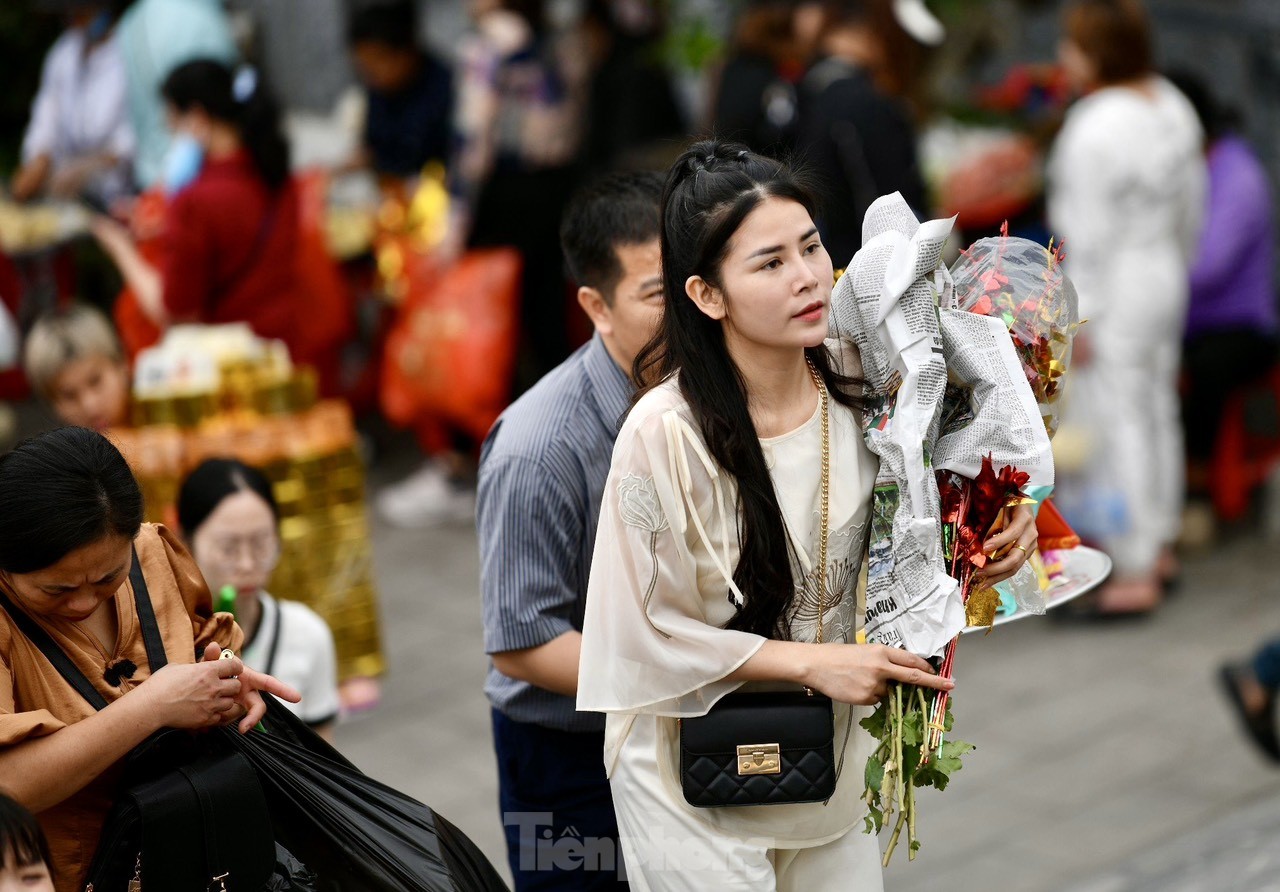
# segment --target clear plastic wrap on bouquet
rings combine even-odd
[[[955,308],[1000,320],[1010,332],[1023,371],[1034,394],[1050,437],[1058,427],[1058,402],[1071,355],[1073,334],[1079,325],[1076,290],[1061,268],[1062,251],[1048,248],[1025,238],[1002,236],[977,240],[951,267]]]

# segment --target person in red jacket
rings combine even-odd
[[[258,336],[283,339],[293,349],[301,291],[298,280],[299,198],[289,172],[289,147],[281,132],[277,107],[251,67],[234,70],[213,60],[196,60],[174,69],[162,87],[175,136],[163,172],[163,186],[168,196],[161,262],[151,263],[142,256],[126,228],[105,217],[97,219],[93,231],[119,267],[143,314],[160,329],[182,322],[220,323],[247,322]]]

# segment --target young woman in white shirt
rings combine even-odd
[[[193,470],[183,483],[178,498],[178,522],[214,598],[228,585],[235,590],[235,616],[246,638],[241,653],[246,665],[263,670],[268,666],[303,694],[300,703],[285,705],[329,741],[339,712],[335,647],[331,631],[323,619],[303,603],[276,599],[264,590],[280,556],[279,513],[270,481],[257,469],[232,459],[209,459]]]
[[[813,196],[786,166],[730,143],[706,141],[684,153],[669,173],[663,201],[662,260],[665,293],[664,326],[635,365],[642,390],[618,437],[605,494],[587,599],[579,687],[579,709],[607,712],[605,761],[617,810],[628,879],[636,889],[881,889],[878,841],[862,833],[862,768],[874,742],[856,723],[895,681],[950,690],[925,660],[901,650],[854,642],[861,623],[856,591],[864,554],[877,461],[862,443],[858,355],[851,343],[826,340],[834,270],[813,223]],[[826,802],[694,809],[683,798],[679,775],[678,720],[704,715],[718,700],[745,684],[812,688],[834,702],[835,752],[843,760],[834,795]],[[828,443],[828,527],[821,527],[824,438]],[[997,577],[1017,568],[1023,556],[1016,556],[991,567]],[[816,566],[826,540],[826,567]]]
[[[1088,446],[1075,471],[1059,476],[1059,503],[1082,535],[1098,541],[1114,561],[1114,574],[1079,613],[1138,614],[1152,611],[1161,604],[1163,587],[1178,571],[1172,547],[1180,532],[1185,472],[1178,390],[1182,340],[1189,298],[1189,273],[1205,211],[1207,176],[1201,130],[1191,103],[1153,67],[1152,37],[1146,15],[1137,0],[1073,0],[1064,8],[1060,64],[1081,97],[1071,109],[1049,157],[1048,221],[1066,246],[1065,268],[1079,292],[1079,318],[1088,320],[1076,339],[1063,423],[1081,433]]]

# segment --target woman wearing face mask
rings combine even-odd
[[[174,137],[165,165],[163,185],[170,198],[165,221],[162,264],[154,265],[143,258],[125,227],[105,218],[98,218],[93,231],[119,267],[143,315],[159,329],[181,322],[247,322],[258,336],[283,339],[296,354],[300,287],[296,262],[299,238],[298,192],[289,177],[289,147],[281,132],[277,108],[252,68],[233,70],[218,61],[200,60],[183,64],[170,74],[163,87]]]
[[[127,193],[132,182],[128,171],[136,144],[127,111],[127,77],[115,26],[120,4],[101,0],[43,0],[37,7],[62,12],[69,26],[48,52],[22,147],[22,165],[10,185],[13,198],[23,202],[44,193],[64,198],[86,193],[104,204]]]
[[[241,653],[246,664],[289,683],[303,695],[301,703],[287,705],[301,718],[329,740],[339,709],[334,638],[324,620],[308,607],[297,602],[276,600],[264,590],[279,557],[281,546],[278,534],[279,513],[270,482],[259,470],[232,459],[210,459],[195,468],[182,485],[177,502],[178,519],[185,538],[211,590],[221,593],[227,585],[235,590],[235,617],[246,638]]]
[[[244,636],[230,614],[214,612],[211,596],[194,561],[174,535],[162,527],[142,523],[142,495],[120,452],[101,434],[82,428],[61,428],[26,441],[0,459],[0,782],[7,794],[37,815],[48,838],[58,892],[81,891],[104,823],[116,797],[129,751],[161,728],[200,730],[228,724],[247,734],[266,712],[260,690],[294,702],[299,695],[285,684],[245,666],[236,654]],[[36,642],[41,636],[62,652],[108,705],[99,712],[48,660]],[[153,672],[145,643],[148,632],[158,633],[168,663]]]
[[[860,620],[856,590],[867,542],[876,460],[862,441],[859,356],[850,342],[826,339],[834,269],[813,222],[814,197],[787,167],[734,144],[710,141],[695,144],[670,170],[663,198],[661,248],[665,301],[663,327],[635,364],[642,390],[619,434],[603,502],[587,597],[579,680],[578,709],[607,712],[605,755],[630,881],[634,889],[881,889],[880,860],[876,838],[863,834],[863,767],[875,742],[857,723],[895,680],[949,691],[926,661],[903,650],[855,643]],[[694,808],[681,795],[680,721],[698,718],[739,687],[761,685],[825,693],[833,704],[834,752],[842,761],[833,795],[825,802]],[[1016,549],[1013,556],[992,567],[993,580],[1015,572],[1026,556]],[[1025,509],[1014,524],[1019,537],[1032,527]]]

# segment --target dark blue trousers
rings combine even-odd
[[[1280,692],[1280,639],[1275,639],[1262,647],[1256,654],[1253,661],[1253,667],[1255,675],[1260,683],[1269,690],[1273,692]]]
[[[626,890],[615,814],[603,763],[604,732],[568,732],[512,720],[496,710],[491,711],[499,778],[499,800],[516,892],[539,890]]]

